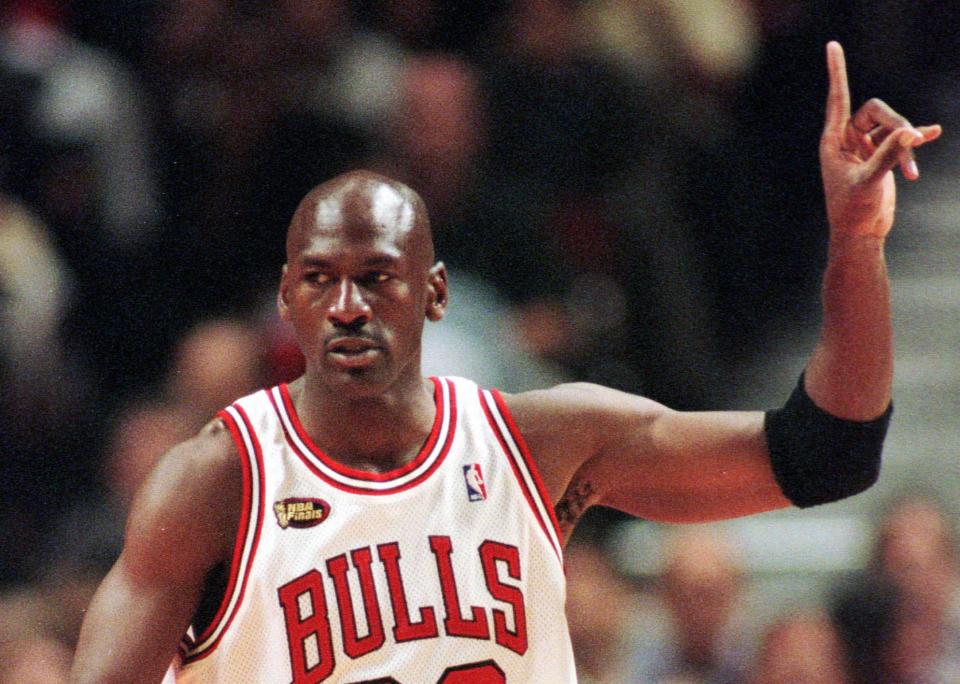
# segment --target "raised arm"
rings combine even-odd
[[[912,149],[940,136],[940,126],[915,127],[880,100],[870,100],[851,116],[844,56],[839,43],[827,45],[829,89],[820,158],[830,230],[828,261],[822,289],[823,319],[819,339],[803,378],[784,408],[770,412],[678,412],[641,398],[590,385],[573,385],[508,398],[508,403],[538,462],[562,523],[569,530],[586,507],[599,502],[646,518],[670,521],[700,521],[744,515],[794,504],[811,506],[855,493],[870,485],[877,474],[879,453],[890,405],[893,359],[889,286],[884,256],[884,241],[892,226],[895,206],[894,168],[898,166],[910,181],[919,177]]]
[[[892,170],[899,165],[905,177],[913,181],[920,175],[911,150],[940,136],[940,126],[915,127],[880,100],[870,100],[851,117],[850,101],[844,55],[838,42],[827,45],[829,88],[824,129],[820,144],[820,158],[830,230],[828,261],[822,289],[823,319],[819,341],[805,372],[806,390],[817,406],[838,417],[864,421],[879,417],[889,405],[893,371],[892,335],[888,281],[884,256],[884,242],[894,222],[895,186]]]
[[[128,518],[123,551],[94,596],[84,621],[71,674],[73,684],[159,683],[178,650],[178,644],[196,610],[208,571],[220,562],[228,562],[236,534],[241,497],[242,475],[239,461],[227,430],[217,421],[194,438],[173,448],[160,462],[137,495]]]

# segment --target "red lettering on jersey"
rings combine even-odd
[[[419,609],[420,621],[415,623],[410,620],[407,600],[398,561],[401,556],[398,543],[393,542],[377,546],[379,559],[384,566],[395,623],[393,631],[395,640],[399,642],[403,642],[438,637],[437,624],[433,607],[423,607]]]
[[[494,599],[512,605],[514,630],[508,629],[505,612],[498,609],[492,609],[495,642],[521,655],[527,651],[528,643],[525,616],[525,609],[523,593],[519,587],[501,582],[498,571],[498,563],[505,563],[508,576],[514,580],[521,580],[519,548],[498,542],[486,540],[479,549],[488,590]]]
[[[486,613],[483,608],[476,606],[471,607],[472,619],[465,619],[461,614],[459,598],[456,582],[451,560],[452,550],[451,538],[447,536],[429,536],[430,546],[436,558],[445,610],[444,627],[448,635],[482,639],[490,639]]]
[[[283,609],[293,676],[292,684],[316,684],[328,678],[334,671],[335,661],[328,613],[322,578],[318,570],[312,570],[277,589],[280,603]],[[310,663],[312,653],[311,642],[315,645],[317,663]]]
[[[347,577],[348,568],[346,556],[342,554],[327,560],[327,569],[334,583],[340,618],[344,652],[350,657],[355,659],[381,648],[385,639],[381,615],[375,586],[371,570],[372,556],[370,547],[364,547],[351,551],[351,559],[359,574],[361,593],[369,634],[361,638],[358,633],[353,603]]]
[[[494,661],[490,660],[479,663],[447,668],[437,684],[506,684],[505,673]]]

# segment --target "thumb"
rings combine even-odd
[[[877,181],[899,164],[903,165],[905,176],[916,177],[916,168],[913,158],[912,148],[918,140],[913,129],[904,127],[887,136],[865,163],[864,172],[864,180],[869,183]]]

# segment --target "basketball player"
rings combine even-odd
[[[124,550],[91,603],[79,641],[73,676],[75,682],[159,682],[180,647],[176,678],[183,682],[470,684],[572,682],[576,680],[564,615],[563,542],[586,507],[601,503],[654,521],[702,521],[832,501],[859,492],[874,482],[889,412],[892,367],[891,328],[883,247],[894,213],[893,168],[899,165],[908,179],[918,178],[911,150],[939,136],[939,126],[914,127],[883,103],[872,100],[851,116],[842,48],[832,43],[827,49],[830,84],[821,159],[831,233],[821,337],[800,382],[784,408],[769,412],[678,413],[647,399],[592,385],[574,384],[510,396],[478,388],[466,379],[421,377],[420,342],[424,320],[439,321],[448,303],[444,264],[435,262],[426,209],[412,189],[367,171],[350,173],[318,186],[304,198],[291,220],[278,299],[280,313],[293,325],[306,358],[306,374],[296,381],[240,399],[194,438],[170,450],[141,490],[129,516]]]

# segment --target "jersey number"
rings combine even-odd
[[[447,668],[436,684],[506,684],[505,674],[493,660],[487,660],[481,662]],[[356,684],[400,684],[392,677],[353,683]]]

